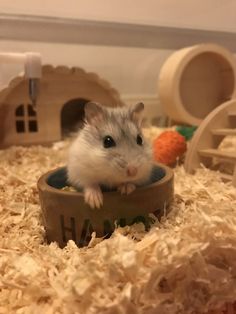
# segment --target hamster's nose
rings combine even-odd
[[[126,172],[127,176],[132,177],[134,177],[137,173],[137,168],[133,166],[128,166],[126,170]]]

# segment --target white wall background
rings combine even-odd
[[[49,16],[58,16],[63,17],[89,19],[110,21],[139,23],[153,25],[163,25],[189,27],[204,29],[236,31],[236,25],[235,21],[236,15],[236,0],[150,0],[146,1],[142,0],[61,0],[24,0],[18,1],[0,0],[0,11],[7,13],[14,13],[31,14]]]
[[[0,0],[0,13],[19,14],[26,14],[97,20],[159,25],[185,27],[189,27],[198,29],[236,31],[236,0],[150,0],[146,1],[142,0],[66,0],[30,0],[13,1],[5,0]],[[122,98],[129,102],[141,100],[149,104],[151,111],[161,112],[157,94],[157,82],[160,68],[164,61],[173,51],[166,50],[113,47],[54,44],[33,42],[6,41],[0,41],[0,51],[38,51],[42,54],[43,62],[55,65],[79,66],[88,71],[93,71],[109,81],[121,94]]]
[[[17,51],[21,52],[28,51],[39,51],[42,55],[43,63],[47,64],[58,65],[79,66],[84,68],[87,71],[94,71],[108,80],[123,94],[132,94],[136,93],[148,95],[151,94],[156,94],[156,86],[159,70],[164,61],[172,51],[149,49],[129,48],[117,47],[63,44],[14,41],[0,41],[0,50],[5,52],[10,51]]]

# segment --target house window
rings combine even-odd
[[[38,132],[37,114],[36,112],[30,104],[24,105],[26,104],[22,104],[18,106],[15,111],[16,123],[16,131],[17,133],[34,132]]]

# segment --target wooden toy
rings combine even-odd
[[[223,151],[218,149],[219,145],[226,135],[236,135],[236,99],[232,100],[224,103],[213,110],[204,120],[199,127],[195,133],[193,137],[190,145],[187,152],[184,166],[187,172],[193,173],[195,169],[199,167],[201,163],[208,167],[212,165],[213,157],[221,161],[232,163],[234,166],[233,174],[231,175],[225,173],[221,173],[222,178],[225,180],[232,180],[234,186],[236,186],[236,147],[234,152]]]
[[[153,141],[153,147],[154,159],[158,162],[162,163],[169,166],[173,166],[176,163],[177,159],[181,157],[185,152],[187,148],[187,146],[185,138],[176,131],[169,130],[162,133]]]
[[[164,64],[160,72],[158,87],[159,97],[164,111],[173,121],[190,125],[199,125],[210,112],[225,102],[236,97],[236,68],[234,55],[224,48],[214,44],[201,44],[176,51],[170,56]]]
[[[43,215],[43,220],[46,232],[48,242],[54,241],[58,242],[61,247],[65,246],[69,239],[73,239],[78,246],[83,246],[87,244],[91,238],[91,234],[95,231],[98,237],[105,237],[111,234],[115,227],[115,223],[121,226],[132,224],[136,222],[143,222],[148,229],[150,219],[147,214],[151,213],[160,218],[163,214],[168,212],[171,201],[173,197],[173,171],[169,168],[163,165],[156,165],[150,180],[150,184],[139,188],[129,195],[122,195],[116,191],[103,192],[104,198],[104,203],[102,208],[98,210],[91,209],[84,201],[83,193],[78,191],[73,192],[61,189],[66,186],[66,172],[65,168],[60,168],[45,174],[39,179],[38,184],[39,193]]]
[[[118,106],[123,104],[117,91],[111,87],[108,83],[100,78],[94,73],[88,73],[79,68],[70,68],[63,66],[54,67],[47,65],[42,67],[42,78],[40,82],[40,92],[37,103],[36,110],[32,107],[32,102],[29,97],[28,88],[28,83],[22,75],[12,80],[6,88],[0,91],[0,122],[1,126],[0,133],[0,149],[12,145],[45,144],[60,140],[64,134],[74,131],[83,117],[83,107],[86,102],[91,100],[100,102],[108,106]]]

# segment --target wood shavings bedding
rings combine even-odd
[[[38,146],[24,147],[12,147],[0,152],[0,303],[0,313],[111,313],[143,313],[147,314],[158,313],[164,314],[187,313],[236,313],[234,302],[236,298],[236,189],[229,183],[223,184],[217,172],[202,168],[193,176],[186,173],[181,165],[175,169],[175,197],[170,215],[163,218],[161,222],[156,221],[149,232],[145,232],[142,224],[117,229],[111,238],[103,241],[94,237],[88,248],[78,248],[71,240],[63,250],[54,243],[49,245],[45,244],[44,234],[36,184],[40,175],[51,169],[64,165],[68,142],[60,142],[49,148]],[[153,128],[148,136],[153,137],[155,133]]]

